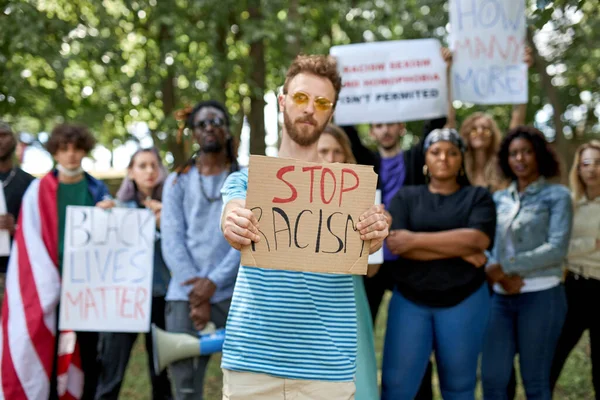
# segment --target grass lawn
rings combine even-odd
[[[591,368],[589,338],[586,334],[572,353],[565,366],[554,397],[559,400],[590,400],[594,398],[591,380]],[[147,365],[147,359],[141,335],[136,344],[127,372],[121,395],[121,399],[134,400],[151,400],[151,395]],[[220,369],[220,353],[211,359],[206,377],[205,388],[205,400],[221,400],[221,389],[222,377]],[[385,299],[377,322],[376,337],[376,347],[379,366],[381,361],[387,311],[388,294]],[[524,392],[520,386],[517,398],[521,400],[525,400]],[[434,387],[436,391],[436,398],[441,399],[436,383]],[[478,398],[482,398],[480,392]]]

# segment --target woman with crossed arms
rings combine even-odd
[[[392,229],[387,240],[391,251],[400,256],[393,268],[395,288],[390,302],[383,360],[382,400],[412,400],[416,394],[426,369],[431,353],[435,352],[442,395],[445,400],[473,400],[478,362],[488,315],[490,297],[483,266],[487,260],[483,252],[493,244],[496,221],[495,207],[491,196],[485,188],[470,185],[464,170],[464,153],[467,147],[454,129],[437,129],[429,134],[424,143],[425,159],[426,163],[423,172],[427,177],[428,185],[402,187],[390,204],[389,211],[392,217]]]

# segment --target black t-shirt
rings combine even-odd
[[[451,195],[432,194],[426,185],[402,187],[390,204],[389,211],[393,217],[392,230],[404,229],[413,232],[437,232],[463,228],[478,229],[487,235],[493,243],[496,224],[496,214],[494,202],[490,194],[484,187],[465,186]],[[393,267],[392,275],[399,291],[408,299],[414,302],[433,307],[448,307],[456,305],[473,293],[482,285],[485,279],[484,268],[477,268],[461,258],[452,258],[439,260],[423,261],[400,258]]]
[[[29,185],[35,178],[19,168],[15,168],[7,173],[0,173],[0,180],[5,183],[4,192],[6,203],[8,213],[13,215],[15,220],[15,224],[17,223],[22,200],[23,196]],[[0,257],[0,273],[5,273],[7,268],[8,261],[8,257]],[[11,174],[13,170],[15,174]]]

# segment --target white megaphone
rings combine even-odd
[[[213,322],[209,322],[205,328],[199,332],[199,336],[195,336],[185,333],[173,333],[167,332],[159,328],[153,323],[151,327],[152,334],[153,356],[154,370],[157,376],[162,372],[165,367],[171,363],[182,359],[199,356],[212,354],[221,351],[225,337],[225,328],[217,330]]]

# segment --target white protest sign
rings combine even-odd
[[[68,206],[66,215],[59,322],[60,330],[119,332],[148,332],[150,327],[150,310],[151,306],[155,228],[155,219],[151,210],[124,208],[116,208],[106,211],[97,207]]]
[[[0,230],[0,256],[10,256],[10,234],[8,230]],[[7,214],[7,208],[4,191],[3,187],[0,184],[0,215],[4,215]]]
[[[374,253],[369,255],[368,262],[369,265],[373,265],[382,264],[384,260],[383,247],[383,245],[379,250]],[[375,200],[375,204],[377,205],[381,204],[382,200],[382,193],[380,189],[377,189],[376,192]]]
[[[520,104],[528,102],[527,65],[523,62],[525,41],[525,0],[450,0],[451,46],[453,53],[452,79],[453,99],[478,104]]]
[[[392,41],[335,46],[331,48],[330,54],[336,57],[343,85],[335,111],[335,122],[339,125],[363,123],[378,123],[401,122],[437,118],[447,114],[447,98],[446,65],[441,55],[441,45],[436,39],[420,39],[418,40]]]

